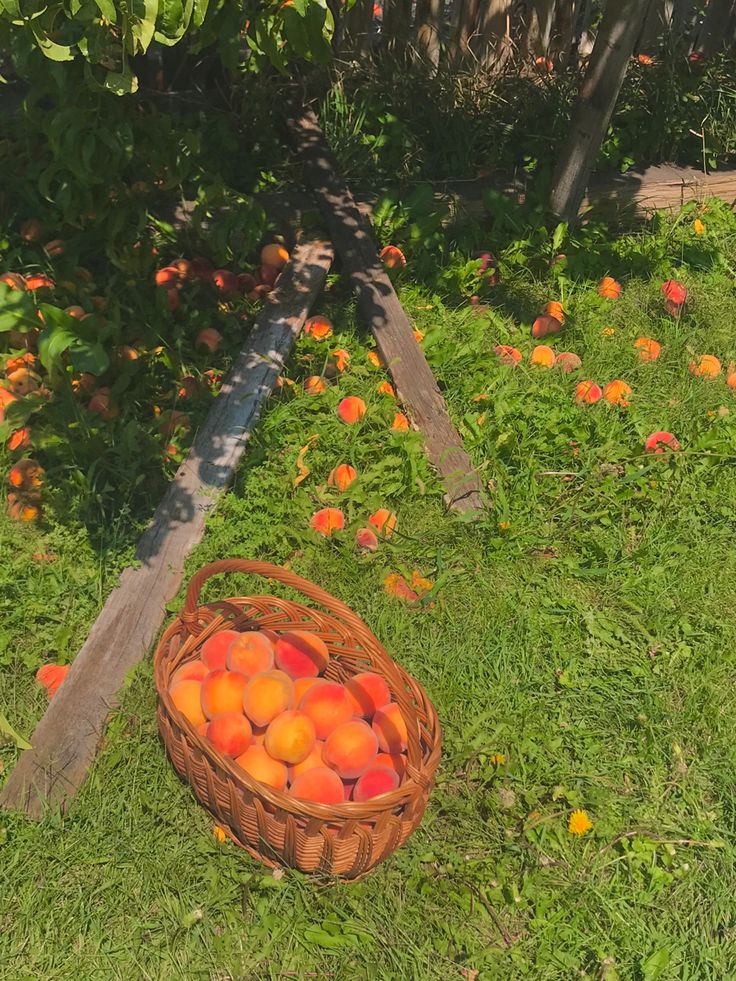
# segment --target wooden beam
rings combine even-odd
[[[449,416],[446,405],[422,350],[413,335],[412,327],[381,261],[367,221],[361,215],[349,190],[339,174],[337,162],[328,147],[316,117],[312,111],[301,111],[290,118],[289,125],[306,178],[319,203],[333,242],[357,295],[359,310],[374,334],[380,355],[389,370],[398,394],[415,424],[422,431],[429,460],[441,476],[448,506],[462,512],[480,512],[484,507],[482,483]]]
[[[136,554],[138,567],[126,569],[104,606],[65,679],[31,737],[32,749],[24,751],[0,793],[0,806],[21,810],[38,819],[48,807],[62,806],[77,793],[96,754],[111,709],[115,706],[127,672],[146,656],[163,622],[167,603],[176,595],[182,581],[185,558],[202,537],[206,518],[231,480],[261,413],[331,265],[333,254],[330,244],[318,242],[297,246],[273,293],[269,295],[246,344],[237,359],[194,442],[141,539]]]

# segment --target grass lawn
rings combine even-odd
[[[578,241],[533,238],[500,251],[502,282],[468,304],[466,254],[436,258],[433,275],[412,279],[412,261],[399,289],[474,461],[490,489],[490,513],[474,525],[447,514],[416,434],[391,431],[395,403],[376,389],[386,376],[372,364],[343,283],[334,280],[322,305],[337,331],[328,343],[302,338],[288,375],[297,382],[320,372],[330,350],[347,348],[350,368],[318,397],[285,385],[273,400],[233,491],[223,500],[187,570],[224,556],[260,557],[285,564],[335,593],[362,616],[394,656],[423,683],[440,712],[445,742],[438,783],[421,828],[403,849],[363,882],[347,887],[266,870],[213,832],[213,822],[174,774],[158,739],[150,662],[134,672],[89,779],[65,818],[52,813],[40,824],[0,813],[0,978],[297,978],[465,981],[568,978],[703,981],[736,976],[734,729],[736,562],[733,509],[736,498],[736,390],[726,385],[727,367],[736,354],[733,324],[736,218],[714,204],[701,215],[706,234],[693,230],[694,212],[615,241],[591,231]],[[52,514],[39,530],[0,522],[4,648],[0,698],[6,718],[26,737],[45,706],[31,675],[39,657],[71,658],[130,552],[130,534],[107,528],[102,540]],[[578,353],[583,369],[573,374],[531,366],[530,322],[550,298],[563,301],[567,321],[553,348]],[[398,531],[372,555],[358,555],[353,535],[374,509],[385,505],[398,513]],[[631,385],[628,407],[575,404],[576,383],[619,379]],[[424,602],[408,606],[383,588],[387,573],[416,571],[435,585]],[[344,508],[347,529],[328,541],[308,529],[312,511],[328,503]],[[691,292],[681,316],[666,314],[659,286],[674,274]],[[338,400],[351,393],[369,403],[363,424],[347,428],[336,416]],[[682,449],[659,456],[643,453],[646,436],[659,429],[674,432]],[[359,478],[343,495],[326,485],[329,471],[341,461],[355,465]],[[210,597],[262,590],[262,584],[233,577],[209,585]],[[718,356],[724,370],[710,381],[687,370],[703,353]],[[659,360],[644,364],[633,347],[640,335],[662,343]],[[618,300],[600,298],[594,284],[608,273],[624,284]],[[586,810],[593,828],[580,837],[567,830],[570,813]],[[524,357],[515,368],[500,364],[496,344],[514,344]],[[303,459],[311,472],[296,489],[297,455],[317,435]],[[9,742],[0,751],[6,773],[18,754]],[[568,258],[550,269],[546,259],[563,248]]]

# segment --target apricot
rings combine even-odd
[[[10,484],[17,489],[22,490],[31,490],[38,489],[43,485],[44,470],[39,464],[29,458],[25,458],[18,461],[10,470],[8,479]]]
[[[305,713],[297,709],[284,711],[271,722],[266,731],[264,744],[266,749],[272,757],[288,764],[293,765],[302,762],[312,750],[316,741],[316,733],[314,723]]]
[[[237,757],[244,753],[251,743],[252,733],[251,725],[241,711],[230,711],[216,716],[207,727],[206,736],[223,755]]]
[[[196,727],[198,733],[201,737],[206,738],[207,736],[207,731],[209,723],[206,719],[205,722],[200,725]]]
[[[327,387],[323,378],[317,375],[313,375],[304,380],[303,387],[305,394],[314,396],[323,393]]]
[[[26,290],[33,291],[40,289],[54,289],[55,285],[54,281],[48,277],[42,274],[36,274],[26,278],[25,283]]]
[[[240,291],[240,286],[237,275],[230,270],[218,269],[211,274],[211,280],[217,288],[225,295],[232,295]]]
[[[335,531],[342,530],[345,525],[344,513],[338,508],[323,508],[314,513],[310,520],[310,527],[317,532],[325,537],[330,538]]]
[[[522,355],[520,351],[511,345],[497,345],[494,350],[497,357],[502,364],[513,367],[522,360]]]
[[[406,773],[406,764],[407,762],[406,755],[402,753],[387,753],[379,752],[376,757],[375,762],[375,766],[385,766],[394,770],[402,781]]]
[[[278,243],[272,243],[264,246],[261,251],[260,258],[262,264],[274,266],[278,269],[283,268],[289,260],[290,256],[288,250],[282,245]]]
[[[8,385],[12,393],[18,397],[21,398],[39,389],[41,382],[40,376],[33,372],[29,371],[27,367],[19,367],[14,370],[10,371],[7,376]]]
[[[594,404],[599,401],[603,394],[601,388],[597,384],[590,380],[586,380],[578,384],[575,390],[577,403]]]
[[[691,362],[689,366],[689,371],[697,377],[707,378],[709,379],[717,377],[721,371],[721,363],[715,356],[706,354],[701,356],[698,362]]]
[[[556,355],[553,349],[546,345],[538,345],[531,351],[530,363],[539,367],[550,368],[555,364]]]
[[[365,416],[366,410],[366,404],[361,398],[353,396],[348,396],[340,401],[338,408],[338,416],[345,424],[352,425],[357,423]]]
[[[675,280],[668,280],[662,284],[661,291],[667,302],[675,308],[683,306],[688,297],[688,290],[684,285]]]
[[[607,276],[601,279],[598,285],[598,292],[601,297],[616,299],[620,296],[622,289],[621,284],[611,277]]]
[[[255,780],[277,790],[283,790],[286,786],[288,774],[287,768],[282,762],[275,760],[269,755],[263,746],[251,745],[240,755],[235,759],[235,763]]]
[[[331,352],[331,359],[328,365],[331,373],[342,373],[347,369],[350,359],[350,353],[345,349],[337,349]]]
[[[396,412],[391,427],[393,431],[408,431],[409,427],[409,420],[402,412]]]
[[[325,766],[313,768],[296,776],[290,788],[291,796],[304,800],[327,805],[343,803],[345,798],[343,784],[337,773]]]
[[[331,732],[325,743],[323,754],[326,764],[336,770],[342,779],[351,779],[359,777],[373,761],[378,751],[378,736],[363,719],[353,719],[340,725]]]
[[[391,700],[391,692],[384,678],[377,673],[368,671],[359,673],[352,677],[346,682],[345,687],[352,701],[354,715],[370,719],[381,708],[388,704]]]
[[[155,275],[155,284],[161,286],[173,286],[178,282],[180,278],[178,269],[173,265],[159,269]]]
[[[647,362],[654,361],[658,359],[661,349],[661,345],[655,340],[643,337],[639,337],[634,343],[634,347],[638,352],[640,360]]]
[[[172,686],[186,680],[190,680],[203,681],[209,670],[202,660],[196,659],[185,663],[178,667],[173,674],[169,685]]]
[[[329,473],[328,480],[328,485],[337,487],[339,491],[344,492],[357,477],[357,472],[355,468],[348,464],[340,464]]]
[[[645,441],[645,451],[651,453],[658,455],[662,454],[670,450],[675,451],[680,450],[680,443],[672,433],[665,431],[658,431],[651,434]]]
[[[567,374],[579,369],[582,365],[581,359],[575,354],[571,352],[562,352],[555,358],[555,366]]]
[[[325,683],[326,679],[319,677],[308,676],[294,680],[294,704],[298,707],[304,695],[315,685]]]
[[[301,630],[293,630],[280,635],[276,641],[275,660],[278,668],[285,672],[292,680],[304,677],[315,677],[323,673],[329,661],[329,651],[323,640],[313,633]]]
[[[618,379],[606,384],[603,389],[603,396],[611,405],[625,407],[629,405],[627,397],[632,391],[631,387],[624,381]]]
[[[274,663],[274,647],[272,642],[266,634],[259,632],[249,631],[238,634],[238,638],[232,641],[227,651],[226,664],[229,669],[250,676],[272,670]]]
[[[31,522],[39,519],[41,515],[40,498],[37,494],[27,493],[21,494],[9,493],[7,496],[8,512],[11,519],[16,521],[25,522]]]
[[[202,646],[200,657],[209,670],[221,670],[226,667],[228,650],[233,643],[241,638],[241,634],[237,631],[227,629],[219,631],[208,638]]]
[[[111,396],[109,388],[105,387],[101,387],[94,392],[88,404],[89,411],[100,416],[104,421],[109,421],[115,418],[119,415],[119,409],[117,403]]]
[[[201,698],[202,683],[195,680],[184,680],[172,686],[170,690],[170,695],[174,705],[191,723],[195,728],[201,725],[207,720],[202,709]]]
[[[397,247],[393,245],[386,245],[379,254],[379,257],[387,269],[400,269],[406,267],[406,259],[402,251]]]
[[[325,766],[322,754],[324,742],[320,740],[316,740],[309,754],[299,763],[289,767],[289,782],[291,783],[300,774],[316,767],[321,767]]]
[[[383,794],[396,790],[400,784],[399,777],[395,770],[385,766],[372,766],[359,777],[353,789],[352,799],[357,802],[363,802]]]
[[[319,341],[327,339],[333,335],[333,327],[328,318],[321,316],[315,316],[310,318],[305,322],[303,330],[306,336],[310,336]]]
[[[555,317],[548,314],[542,314],[536,318],[533,323],[531,333],[533,338],[540,339],[550,335],[559,334],[562,329],[562,323]]]
[[[377,710],[373,718],[372,727],[378,739],[378,743],[382,752],[394,754],[405,751],[407,747],[407,727],[399,707],[396,703],[391,703]]]
[[[8,441],[8,447],[10,451],[14,451],[26,449],[30,446],[31,438],[31,429],[28,427],[22,427],[11,434]],[[2,418],[0,414],[0,422]]]
[[[206,349],[211,353],[215,353],[219,348],[222,338],[221,334],[214,328],[211,327],[200,330],[195,341],[195,346]]]
[[[368,528],[364,527],[357,530],[356,535],[356,544],[362,551],[373,552],[377,550],[379,545],[379,540],[372,528]]]
[[[557,301],[549,301],[545,306],[544,313],[552,317],[557,320],[562,324],[564,324],[565,317],[564,316],[564,310],[561,302]]]
[[[226,712],[235,712],[242,711],[244,693],[249,680],[242,674],[226,670],[214,670],[209,673],[202,683],[201,698],[203,712],[208,719],[212,719],[217,716]]]
[[[325,681],[324,683],[313,687],[303,696],[299,704],[299,709],[312,721],[318,739],[325,740],[334,729],[339,725],[350,720],[354,714],[353,707],[353,702],[346,688],[342,685],[335,682]]]
[[[254,725],[259,727],[267,726],[279,715],[293,706],[293,685],[290,677],[282,671],[273,670],[252,676],[249,680],[245,678],[246,686],[242,699],[242,703],[245,713]]]
[[[392,385],[387,381],[383,381],[378,385],[377,390],[378,394],[386,395],[391,398],[395,398],[396,393]]]
[[[397,521],[397,516],[385,508],[381,508],[369,516],[368,521],[376,530],[378,534],[387,539],[391,537],[396,527]]]

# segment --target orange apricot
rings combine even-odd
[[[174,265],[170,266],[164,267],[157,271],[154,278],[156,285],[165,286],[172,286],[178,282],[180,278],[178,269]]]
[[[39,464],[29,458],[25,458],[18,461],[10,470],[8,479],[10,484],[17,489],[22,490],[37,490],[43,485],[44,470]]]
[[[101,387],[94,391],[88,404],[89,411],[100,416],[103,420],[108,421],[116,418],[119,414],[119,409],[117,403],[111,396],[109,388],[105,387]]]
[[[382,362],[380,356],[377,352],[373,350],[369,350],[366,355],[367,359],[374,367],[378,368],[382,366]]]
[[[252,731],[250,723],[241,711],[233,711],[220,714],[210,721],[205,735],[224,756],[237,757],[244,753],[250,744],[252,737]]]
[[[582,364],[581,360],[578,355],[571,352],[562,352],[555,358],[555,366],[566,373],[570,373],[580,368]]]
[[[262,265],[267,265],[275,267],[279,270],[284,267],[289,260],[290,255],[287,249],[282,245],[278,243],[272,243],[264,246],[261,251],[260,257]]]
[[[237,275],[232,271],[224,269],[217,269],[211,275],[211,280],[215,287],[225,295],[232,295],[240,292],[240,286]]]
[[[399,707],[396,703],[390,703],[377,710],[373,718],[372,727],[378,739],[378,743],[382,752],[391,753],[399,753],[405,751],[407,747],[407,729],[405,721]]]
[[[377,388],[377,393],[380,394],[386,395],[391,398],[395,398],[395,391],[392,385],[387,381],[382,381]]]
[[[304,695],[315,685],[325,683],[325,679],[320,677],[306,676],[294,680],[294,704],[298,707]]]
[[[312,516],[310,520],[310,527],[317,532],[325,537],[330,538],[335,531],[343,530],[345,524],[344,513],[338,508],[327,507],[316,511]]]
[[[656,340],[644,337],[639,337],[634,343],[634,347],[638,352],[640,360],[646,362],[652,362],[657,360],[660,354],[661,346]]]
[[[313,338],[319,341],[327,339],[333,335],[333,328],[331,323],[326,317],[320,316],[315,316],[310,318],[305,322],[303,330],[304,334]]]
[[[402,251],[397,247],[393,245],[386,245],[379,254],[379,257],[387,269],[400,269],[406,267],[406,259]]]
[[[381,508],[368,517],[368,521],[382,537],[389,539],[394,532],[397,522],[397,516],[385,508]]]
[[[347,369],[350,359],[350,353],[345,349],[337,349],[331,352],[332,360],[330,362],[330,367],[333,372],[343,373]]]
[[[624,381],[617,379],[606,384],[603,389],[603,396],[611,405],[625,407],[629,405],[627,398],[632,392],[631,387]]]
[[[341,400],[338,406],[338,417],[345,423],[351,425],[358,423],[365,415],[366,411],[366,404],[361,398],[353,396],[349,396]]]
[[[378,538],[372,528],[368,528],[364,527],[357,530],[356,535],[356,544],[362,551],[373,552],[377,550],[379,543]]]
[[[221,630],[209,637],[202,647],[200,657],[209,670],[221,670],[226,667],[227,655],[230,646],[243,635],[237,631],[227,629]]]
[[[373,761],[378,751],[378,738],[376,732],[362,719],[353,719],[340,725],[332,731],[326,740],[323,755],[325,762],[337,772],[342,779],[351,779],[359,777]]]
[[[293,630],[281,634],[276,641],[275,659],[277,666],[291,678],[296,679],[304,677],[315,677],[323,673],[329,661],[329,651],[323,640],[315,634],[307,631],[299,630]]]
[[[195,680],[184,680],[171,687],[170,694],[173,704],[191,723],[195,728],[203,724],[206,720],[201,703],[201,693],[202,683]]]
[[[328,480],[328,485],[337,487],[340,492],[345,492],[348,488],[357,477],[357,472],[355,468],[348,464],[340,464],[329,473]]]
[[[245,713],[254,725],[258,727],[268,726],[278,715],[292,707],[294,694],[292,681],[287,674],[282,671],[274,670],[255,675],[246,681],[246,686],[242,699],[242,703]]]
[[[396,790],[400,784],[399,777],[395,770],[385,766],[372,766],[359,777],[353,789],[352,799],[357,802],[363,802],[383,794]]]
[[[294,797],[304,800],[328,805],[345,802],[343,784],[337,773],[325,766],[320,766],[301,773],[296,776],[290,788],[290,794]]]
[[[226,657],[226,664],[229,669],[250,676],[272,670],[274,663],[274,647],[272,641],[265,633],[253,631],[246,631],[238,635],[236,639],[232,641],[227,650]]]
[[[534,339],[541,339],[549,335],[559,334],[562,329],[562,323],[556,318],[547,314],[542,314],[535,319],[532,326],[531,334]]]
[[[387,705],[391,700],[391,692],[384,678],[379,673],[367,671],[358,674],[348,679],[345,687],[352,701],[353,711],[356,716],[360,716],[371,719],[377,710]]]
[[[235,763],[255,780],[277,790],[283,790],[286,786],[288,775],[287,767],[281,762],[273,759],[268,753],[263,746],[252,744],[244,752],[235,759]]]
[[[391,426],[392,430],[397,431],[407,431],[409,428],[409,420],[402,412],[396,412]]]
[[[682,307],[686,301],[688,296],[688,291],[686,287],[676,280],[668,280],[662,284],[661,291],[665,298],[669,312],[673,312],[670,306],[678,313],[678,308]]]
[[[300,762],[289,767],[288,779],[290,783],[300,774],[316,767],[321,767],[325,766],[322,754],[324,742],[320,740],[316,740],[308,755]]]
[[[550,368],[555,364],[555,353],[552,348],[546,345],[538,345],[531,351],[530,363],[539,367]]]
[[[600,386],[589,379],[578,384],[575,389],[576,399],[577,403],[594,404],[599,401],[603,394]]]
[[[195,341],[195,346],[205,348],[211,353],[215,353],[219,348],[222,338],[221,334],[215,328],[209,327],[199,331]]]
[[[394,770],[402,781],[406,773],[407,758],[405,754],[401,753],[389,753],[379,752],[376,757],[375,762],[375,766],[386,766]]]
[[[299,704],[299,709],[312,721],[318,739],[325,740],[334,729],[339,725],[350,720],[354,714],[353,707],[353,702],[345,687],[337,682],[324,681],[324,683],[313,687],[303,696]]]
[[[676,451],[680,449],[680,443],[672,433],[665,431],[656,431],[649,436],[645,442],[645,451],[649,453],[660,455],[669,451]]]
[[[323,378],[317,375],[313,375],[304,380],[303,387],[305,394],[314,396],[323,393],[327,387]]]
[[[295,765],[303,761],[311,753],[316,741],[316,735],[315,726],[311,718],[305,713],[299,710],[288,710],[279,714],[269,725],[266,731],[264,744],[266,749],[272,757],[290,765]]]
[[[24,366],[8,372],[7,377],[8,385],[12,393],[16,396],[20,398],[38,390],[41,384],[41,377],[34,372],[30,371]]]
[[[28,427],[22,427],[11,434],[8,440],[8,447],[10,451],[14,451],[26,449],[30,446],[31,438],[31,429]]]
[[[497,345],[494,350],[500,362],[505,365],[514,367],[521,361],[523,356],[519,350],[510,345]]]
[[[200,725],[196,727],[198,733],[201,737],[206,738],[207,736],[207,731],[209,723],[206,719],[205,722]]]
[[[37,683],[45,687],[49,700],[54,697],[67,675],[70,669],[71,665],[49,664],[43,664],[37,671],[35,677]]]
[[[712,379],[718,376],[721,371],[721,363],[715,356],[706,354],[701,356],[699,362],[691,362],[689,366],[689,371],[697,377]]]
[[[224,669],[211,671],[202,682],[201,695],[202,708],[206,718],[211,719],[225,712],[235,712],[242,711],[243,699],[248,680],[244,675]]]
[[[600,296],[607,298],[615,299],[620,296],[622,289],[621,284],[611,277],[607,276],[601,279],[598,285],[598,292]]]
[[[557,301],[550,301],[545,305],[544,312],[545,314],[557,320],[562,324],[564,324],[565,317],[564,316],[564,310],[561,302]]]
[[[8,512],[11,519],[16,521],[25,522],[30,522],[38,520],[41,516],[40,499],[38,496],[31,493],[26,493],[18,495],[10,492],[7,496]]]
[[[38,289],[55,289],[55,282],[43,274],[36,274],[26,278],[25,283],[26,290],[30,291],[34,291]]]
[[[170,686],[173,687],[174,685],[186,680],[190,680],[203,681],[209,671],[208,667],[199,658],[183,664],[176,669],[171,678]]]

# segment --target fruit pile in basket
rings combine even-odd
[[[301,800],[329,805],[351,801],[363,802],[399,788],[406,772],[407,726],[383,676],[373,672],[357,673],[344,684],[323,677],[331,655],[322,638],[308,631],[237,631],[225,629],[213,634],[202,646],[199,658],[182,664],[172,675],[169,689],[172,702],[206,740],[223,755],[230,758],[253,779]]]

